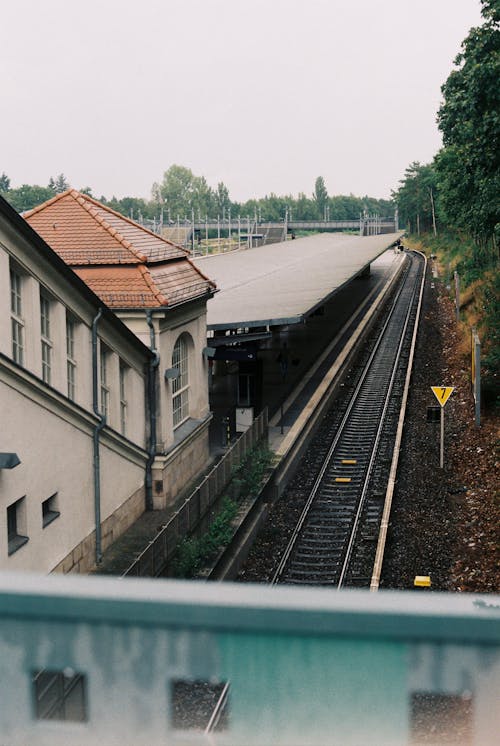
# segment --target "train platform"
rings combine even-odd
[[[257,356],[260,381],[256,393],[257,407],[242,405],[241,388],[256,385],[251,379],[252,373],[250,366],[232,361],[216,361],[213,365],[210,388],[210,405],[213,416],[210,433],[211,451],[214,457],[223,451],[229,440],[238,436],[238,410],[255,414],[266,405],[269,412],[269,443],[272,450],[281,454],[302,429],[325,389],[337,374],[343,359],[363,330],[384,293],[400,269],[405,255],[388,249],[372,263],[370,275],[357,277],[337,293],[302,324],[284,325],[259,341]]]
[[[337,374],[348,351],[362,331],[381,296],[401,267],[405,255],[388,250],[373,263],[371,274],[354,280],[326,304],[317,315],[310,317],[306,323],[282,328],[262,341],[258,353],[261,378],[260,402],[269,410],[269,445],[279,458],[286,455],[300,440],[319,404],[324,390],[328,389]],[[211,461],[206,472],[226,453],[228,447],[241,433],[236,431],[240,369],[238,361],[215,361],[216,371],[211,373],[210,399],[212,418],[210,429],[210,451]],[[159,527],[167,523],[196,485],[188,485],[173,503],[163,510],[146,512],[104,553],[103,560],[96,571],[100,575],[122,575],[156,534]],[[243,407],[252,417],[259,412],[254,407]]]

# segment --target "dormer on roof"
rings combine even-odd
[[[212,293],[216,286],[191,263],[188,252],[179,246],[155,234],[90,197],[71,189],[26,212],[23,217],[80,277],[109,305],[116,308],[150,308],[170,306]]]

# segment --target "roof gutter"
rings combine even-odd
[[[94,482],[94,501],[96,544],[95,549],[96,565],[100,564],[102,560],[101,521],[101,498],[100,475],[100,433],[106,424],[106,418],[99,412],[98,391],[98,376],[97,371],[98,367],[97,354],[97,329],[98,323],[103,313],[103,308],[100,307],[92,323],[92,377],[93,399],[93,411],[98,420],[94,428],[93,439],[93,460]]]
[[[156,456],[157,444],[157,394],[156,389],[157,369],[159,365],[160,358],[156,348],[155,332],[152,318],[153,310],[146,310],[146,320],[150,330],[150,347],[153,357],[149,362],[148,367],[147,390],[147,399],[149,418],[149,427],[150,433],[148,453],[148,458],[146,464],[145,487],[145,504],[146,510],[153,510],[152,469],[152,465]]]

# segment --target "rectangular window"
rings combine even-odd
[[[58,495],[59,494],[55,493],[46,500],[42,502],[42,527],[44,528],[50,524],[53,521],[60,516],[60,511],[56,508],[58,508]]]
[[[189,414],[189,397],[188,390],[183,390],[173,397],[173,423],[175,428],[187,419]]]
[[[123,435],[126,435],[127,413],[126,381],[127,375],[127,366],[120,360],[119,369],[119,377],[120,399],[120,430]]]
[[[469,691],[462,694],[449,694],[430,692],[416,692],[410,694],[410,731],[412,744],[472,744],[474,732],[474,712],[472,695]]]
[[[28,537],[24,535],[25,529],[25,498],[23,497],[7,507],[8,554],[11,555],[28,542]]]
[[[109,409],[110,399],[110,391],[108,383],[108,367],[109,351],[101,341],[100,348],[100,382],[101,404],[101,412],[108,422],[110,413]]]
[[[11,305],[12,352],[12,357],[15,362],[21,365],[24,365],[24,321],[22,315],[22,294],[21,296],[22,280],[21,275],[15,270],[11,268],[10,273]]]
[[[173,422],[174,429],[188,419],[189,415],[189,348],[184,334],[180,336],[174,347],[172,357],[172,367],[178,370],[178,376],[172,380],[172,394]]]
[[[55,671],[43,670],[34,672],[32,678],[35,715],[36,719],[82,722],[87,721],[86,686],[86,680],[84,675],[74,672],[71,668],[67,668],[62,671]]]
[[[170,684],[170,711],[171,727],[176,730],[191,730],[204,731],[208,728],[209,732],[213,733],[228,730],[230,717],[230,701],[229,682],[215,682],[211,680],[172,680]]]
[[[40,296],[40,311],[41,333],[42,372],[42,380],[49,385],[51,381],[51,359],[52,347],[50,323],[50,301],[41,289]]]
[[[77,367],[75,355],[75,333],[76,323],[73,317],[66,311],[66,343],[67,365],[67,390],[68,398],[74,401],[76,397],[76,367]]]

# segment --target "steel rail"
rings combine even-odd
[[[207,725],[203,734],[208,735],[214,731],[218,724],[226,706],[228,701],[228,696],[230,685],[229,681],[225,683],[225,684]]]
[[[379,334],[365,367],[352,395],[337,432],[332,442],[292,536],[278,568],[270,582],[271,585],[278,583],[297,541],[331,460],[363,385],[370,370],[373,361],[379,350],[386,331],[395,313],[408,276],[408,272],[392,303],[387,317]],[[403,328],[400,335],[396,357],[393,364],[388,389],[385,396],[382,415],[377,430],[368,467],[365,476],[362,493],[358,506],[345,559],[343,564],[338,583],[339,588],[342,584],[347,571],[362,510],[387,411],[392,394],[395,379],[405,340],[406,331],[412,314],[416,289],[413,288],[404,319]],[[213,711],[204,733],[208,736],[214,732],[227,704],[230,684],[227,681]]]
[[[415,323],[409,357],[395,441],[389,477],[384,502],[384,506],[370,584],[370,591],[376,592],[379,588],[390,516],[399,460],[400,449],[402,441],[404,423],[415,352],[419,320],[422,306],[427,267],[427,257],[421,252],[415,252],[421,254],[424,260],[424,264]]]
[[[381,416],[364,482],[349,541],[337,586],[338,588],[342,587],[349,565],[363,507],[365,503],[366,495],[370,481],[373,467],[376,457],[381,435],[385,422],[387,411],[392,395],[394,383],[401,355],[405,342],[405,337],[408,326],[413,310],[413,304],[417,290],[416,285],[413,290],[407,310],[396,356],[394,362]]]
[[[337,446],[358,396],[360,390],[365,380],[371,365],[372,361],[378,350],[384,333],[389,323],[403,288],[403,283],[402,283],[392,304],[390,311],[368,360],[358,383],[353,393],[335,436],[326,455],[322,466],[314,483],[292,535],[291,539],[271,580],[271,584],[277,584],[286,566],[309,513],[312,504],[320,487],[322,480]]]
[[[413,311],[416,292],[414,282],[410,285],[412,266],[401,286],[358,383],[336,434],[328,450],[290,541],[270,583],[279,583],[285,572],[293,563],[290,559],[295,548],[299,549],[299,538],[308,548],[310,544],[319,544],[316,538],[316,533],[326,533],[326,537],[330,536],[330,542],[335,539],[334,532],[343,533],[337,525],[334,531],[324,526],[332,516],[344,524],[352,521],[354,515],[355,519],[349,534],[347,550],[348,556],[339,551],[334,546],[329,548],[334,561],[329,570],[337,561],[342,563],[339,586],[344,582],[357,531],[381,433],[383,423],[391,397],[393,386],[405,339],[407,328]],[[354,494],[348,494],[345,498],[345,510],[338,504],[332,509],[332,485],[324,487],[325,477],[329,468],[334,471],[333,457],[342,438],[346,438],[351,447],[355,441],[357,448],[361,448],[356,435],[346,433],[346,426],[353,414],[353,409],[363,398],[362,389],[369,374],[385,380],[386,374],[382,367],[379,373],[373,372],[377,365],[381,367],[380,359],[374,364],[377,355],[383,358],[386,353],[382,345],[389,346],[387,330],[392,321],[397,328],[398,342],[396,355],[391,362],[389,383],[380,399],[373,404],[367,399],[365,390],[363,408],[372,407],[368,414],[368,418],[375,416],[380,418],[379,425],[371,439],[371,447],[362,454],[366,465],[360,473],[352,475],[356,478],[362,477],[361,496],[358,489]],[[314,536],[304,539],[303,532],[306,521],[313,511],[312,507],[323,500],[326,505],[326,512],[320,513],[315,527]],[[310,570],[313,574],[320,575],[318,582],[323,582],[323,567],[316,563]],[[408,297],[404,301],[404,309],[399,302],[404,290]],[[307,561],[297,560],[296,565],[307,566]],[[310,551],[303,548],[302,553],[307,559]],[[395,320],[398,313],[404,317],[402,321]],[[363,423],[359,413],[354,413],[362,425]],[[295,575],[295,582],[314,582],[299,580]],[[312,557],[318,548],[313,546]],[[322,498],[320,487],[326,492]],[[355,505],[348,506],[349,499]],[[362,413],[366,423],[366,412]],[[345,544],[341,536],[340,545]],[[418,274],[418,266],[413,273]],[[395,331],[391,328],[390,332],[394,335]],[[325,582],[332,583],[331,579]]]

